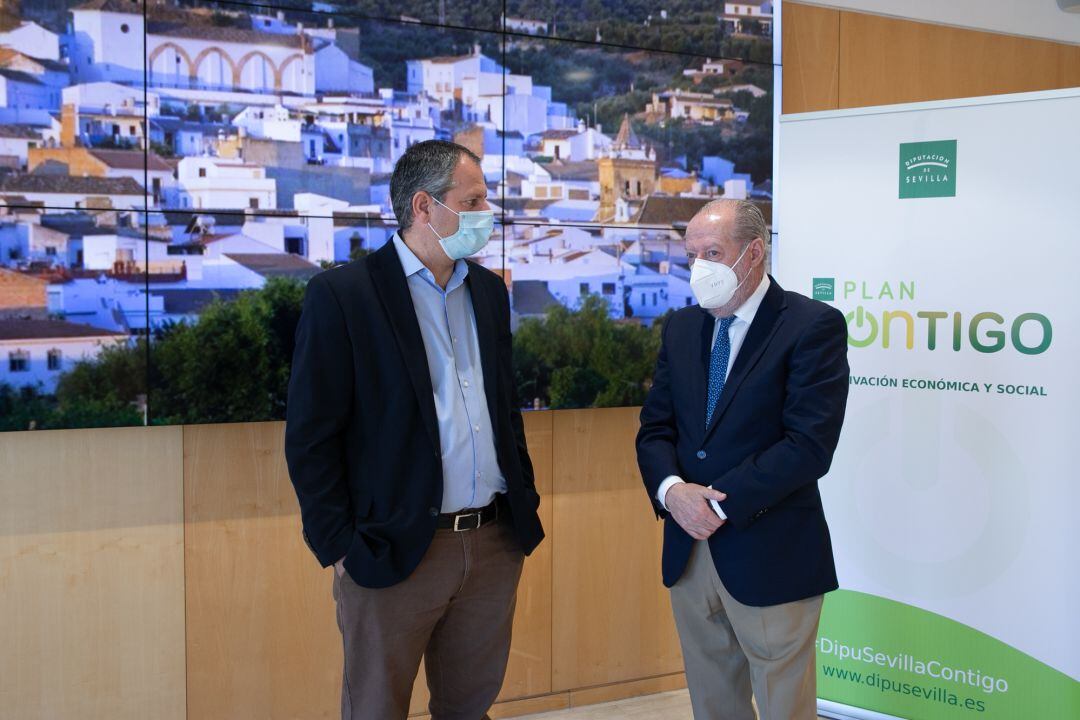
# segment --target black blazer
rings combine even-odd
[[[697,306],[680,309],[666,321],[653,384],[643,408],[637,443],[638,459],[646,490],[658,516],[664,518],[663,583],[670,588],[682,576],[694,541],[654,499],[663,479],[672,475],[720,490],[729,496],[721,505],[729,520],[708,540],[718,573],[731,596],[752,607],[774,605],[822,594],[838,587],[829,533],[816,481],[830,468],[845,412],[849,378],[846,322],[839,310],[781,288],[773,279],[732,366],[709,427],[705,428],[708,365],[715,319]]]
[[[422,337],[404,272],[393,243],[358,261],[319,274],[309,281],[297,332],[288,397],[285,449],[290,474],[299,500],[305,539],[324,568],[345,556],[345,568],[359,585],[374,588],[391,586],[407,578],[418,565],[434,537],[443,493],[441,450],[431,381]],[[523,552],[530,553],[544,536],[537,512],[539,501],[520,414],[514,398],[508,292],[500,276],[470,262],[467,280],[475,313],[487,401],[493,428],[498,462],[507,484],[506,506]]]

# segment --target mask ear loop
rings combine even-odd
[[[437,203],[443,207],[457,216],[460,217],[460,213],[450,208],[442,202],[438,200],[435,196],[432,196],[432,199]]]
[[[751,245],[753,241],[751,243],[746,245],[743,250],[737,258],[735,262],[730,267],[734,273],[734,268],[741,260]],[[750,273],[747,273],[741,281],[737,285],[733,292],[733,294],[738,291],[748,278]]]
[[[442,206],[446,209],[459,217],[459,230],[460,228],[460,214],[450,208],[440,201],[433,195],[431,195],[432,199],[437,203]],[[437,232],[429,221],[427,225],[436,237],[441,241],[446,239]]]

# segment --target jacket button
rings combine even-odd
[[[440,513],[438,508],[434,507],[430,507],[432,508],[429,508],[429,513],[431,517],[438,517]]]
[[[702,450],[698,450],[700,451],[697,451],[696,456],[699,460],[703,460],[706,459],[707,455],[706,451]]]

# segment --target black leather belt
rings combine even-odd
[[[450,529],[456,532],[460,532],[478,529],[498,519],[498,501],[493,501],[487,506],[480,509],[464,509],[458,512],[438,515],[437,529]]]

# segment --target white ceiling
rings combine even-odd
[[[798,0],[812,4],[891,16],[933,23],[1047,39],[1080,45],[1080,13],[1061,11],[1056,0]]]

